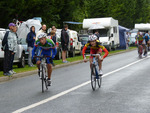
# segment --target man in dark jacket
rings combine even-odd
[[[64,25],[64,29],[62,29],[61,34],[61,38],[62,52],[62,59],[63,63],[67,63],[68,61],[66,59],[66,53],[68,49],[69,37],[68,32],[67,34],[68,26],[69,25]]]
[[[28,63],[29,67],[34,67],[34,66],[32,62],[32,49],[33,49],[36,36],[35,32],[35,28],[33,25],[30,29],[30,31],[27,36],[28,52],[29,51],[28,59]]]

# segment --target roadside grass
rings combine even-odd
[[[35,67],[30,67],[27,65],[25,65],[25,68],[18,68],[16,64],[15,66],[14,64],[13,69],[16,73],[20,73],[30,71],[36,70],[37,69],[36,65]],[[73,57],[67,58],[67,61],[71,62],[78,61],[83,59],[83,56],[77,56]],[[125,51],[132,50],[136,49],[136,47],[129,47],[129,49],[127,50],[120,50],[110,51],[109,54],[113,54]],[[62,61],[63,60],[54,60],[54,64],[57,65],[63,64]],[[4,76],[2,71],[0,71],[0,77]],[[102,56],[104,53],[103,51]]]

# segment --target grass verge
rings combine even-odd
[[[27,65],[26,64],[25,68],[18,68],[17,65],[14,65],[13,68],[13,70],[17,73],[25,72],[35,70],[38,68],[36,67],[30,67]],[[74,56],[76,57],[67,58],[68,61],[71,62],[82,60],[84,58],[81,56]],[[109,54],[113,54],[118,53],[125,51],[132,50],[136,48],[137,47],[129,47],[129,49],[127,50],[117,50],[109,52]],[[62,61],[63,60],[54,60],[54,64],[57,65],[63,64]],[[1,70],[0,72],[0,77],[4,76],[3,75],[3,73]]]

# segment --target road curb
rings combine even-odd
[[[28,76],[35,74],[39,71],[36,70],[31,71],[25,72],[14,74],[14,75],[10,77],[4,76],[5,77],[0,77],[0,83],[3,82],[9,81],[17,78]],[[67,63],[54,66],[53,69],[56,69],[68,66],[76,64],[81,63],[84,61],[82,60],[78,60],[80,61],[76,61]],[[136,47],[135,49],[127,50],[116,53],[115,53],[108,55],[108,57],[111,56],[115,55],[120,54],[131,51],[136,50]]]

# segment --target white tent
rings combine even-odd
[[[41,29],[41,24],[39,20],[30,19],[28,20],[27,21],[22,23],[18,29],[17,32],[18,37],[21,38],[26,38],[28,33],[30,32],[31,25],[32,26],[36,27],[35,28],[35,32],[39,31],[40,27]]]

